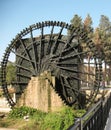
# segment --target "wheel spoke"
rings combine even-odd
[[[35,72],[37,75],[38,68],[36,60],[36,56],[35,53],[36,55],[34,44],[34,40],[32,30],[32,28],[30,28],[30,33],[31,37],[32,47],[34,59],[35,68]]]
[[[23,55],[20,54],[12,50],[13,53],[17,56],[24,60],[28,61],[32,63],[33,63],[35,62],[31,60]]]
[[[15,64],[15,66],[22,69],[27,71],[32,72],[30,68],[25,67],[21,65]]]
[[[27,75],[21,73],[17,73],[18,76],[24,77],[30,79],[31,77]]]
[[[60,81],[62,85],[62,90],[63,88],[62,92],[63,90],[63,94],[66,100],[67,97],[67,93],[64,83],[63,78],[64,77],[60,76]]]
[[[44,48],[43,43],[43,38],[44,40],[43,32],[43,28],[42,26],[41,31],[40,41],[39,50],[39,54],[38,67],[38,73],[40,73],[41,67],[41,61],[43,56],[44,50],[43,46]]]
[[[50,37],[48,43],[48,45],[46,53],[48,55],[51,51],[52,43],[51,42],[53,38],[53,34],[54,26],[52,26]]]
[[[27,49],[26,48],[25,44],[24,43],[20,37],[20,35],[18,39],[20,41],[21,45],[22,45],[25,52],[28,57],[29,61],[30,59],[30,62],[32,59]],[[33,63],[31,62],[31,63],[33,67],[34,71],[35,69],[35,67]],[[35,73],[35,75],[36,75],[36,74]]]
[[[72,69],[65,67],[63,67],[59,66],[60,69],[65,70],[71,72],[77,73],[86,74],[90,75],[95,76],[95,74],[86,72],[84,72]]]
[[[54,54],[55,53],[57,49],[59,44],[58,40],[61,39],[62,35],[61,34],[64,28],[63,26],[60,30],[60,31],[55,42],[52,50],[52,54]]]
[[[10,84],[15,85],[27,85],[27,82],[13,82]]]
[[[81,55],[88,53],[86,52],[79,52],[81,53],[72,54],[74,55],[71,54],[67,56],[61,57],[58,59],[63,60],[67,60],[78,57]]]
[[[74,67],[80,65],[88,65],[89,63],[86,62],[78,63],[80,62],[72,63],[67,63],[67,61],[65,62],[61,62],[63,61],[59,62],[60,63],[56,62],[54,63],[58,65],[56,66],[61,66],[65,67],[63,66]],[[92,64],[94,67],[95,63],[90,63],[91,66]]]

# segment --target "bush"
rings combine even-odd
[[[83,110],[74,110],[70,107],[64,107],[59,111],[51,113],[46,113],[33,108],[28,107],[24,106],[23,106],[19,108],[14,108],[9,114],[9,118],[14,118],[12,119],[17,118],[15,119],[20,118],[22,118],[27,115],[29,115],[30,119],[27,125],[26,125],[22,128],[20,129],[23,130],[33,130],[33,128],[43,130],[65,130],[74,123],[75,118],[80,117],[87,111]]]
[[[49,129],[50,130],[65,130],[71,125],[74,123],[74,111],[71,109],[73,108],[65,107],[61,112],[57,113],[50,113],[46,115],[44,119],[41,127],[42,129],[43,130]]]
[[[27,115],[32,116],[36,113],[37,113],[37,109],[31,108],[29,107],[23,106],[19,108],[14,108],[9,114],[9,118],[22,118]]]

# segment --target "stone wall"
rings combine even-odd
[[[9,112],[11,110],[10,106],[9,106],[7,101],[5,97],[0,97],[0,112]]]
[[[3,89],[0,88],[0,112],[8,112],[12,109],[11,108],[7,100],[4,96],[3,93]],[[10,94],[14,102],[16,102],[16,97],[15,90],[12,86],[8,86],[8,91]]]
[[[55,85],[55,80],[56,80],[54,76],[50,76],[52,75],[48,72],[45,72],[40,75],[41,76],[36,77],[32,77],[26,89],[22,95],[19,101],[19,105],[21,106],[23,105],[28,106],[39,109],[40,110],[47,112],[50,111],[55,111],[63,106],[64,104],[62,100],[55,91],[54,89]]]

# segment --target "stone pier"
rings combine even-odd
[[[54,89],[56,80],[54,76],[51,76],[51,73],[46,71],[47,72],[42,73],[40,76],[36,77],[32,77],[26,89],[22,95],[19,101],[19,105],[21,106],[23,105],[31,107],[36,108],[39,110],[41,110],[45,112],[54,111],[58,110],[60,108],[64,105],[64,103],[60,97],[55,91]]]

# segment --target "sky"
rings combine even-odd
[[[87,15],[88,13],[91,17],[93,22],[93,25],[91,25],[95,28],[98,26],[101,15],[103,15],[107,16],[111,21],[111,0],[0,0],[0,61],[2,61],[2,58],[5,52],[6,46],[7,48],[9,43],[10,44],[12,39],[21,31],[27,27],[38,22],[47,21],[51,20],[52,21],[62,21],[70,24],[70,20],[74,17],[75,14],[79,15],[82,18],[83,22]]]

